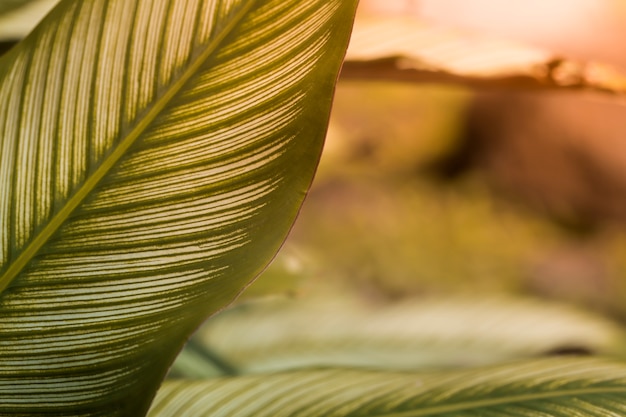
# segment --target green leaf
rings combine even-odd
[[[208,316],[230,302],[267,264],[287,234],[311,181],[324,140],[334,85],[349,36],[356,0],[169,0],[107,0],[75,1],[63,0],[23,42],[0,59],[0,315],[0,415],[143,415],[167,368],[190,333]]]
[[[310,367],[359,367],[390,370],[429,369],[483,365],[562,352],[623,355],[626,351],[626,339],[622,327],[604,318],[563,305],[530,299],[503,297],[477,298],[450,297],[417,299],[386,305],[370,305],[342,300],[268,300],[243,304],[215,316],[203,325],[183,352],[183,356],[172,365],[175,375],[197,378],[214,376],[219,368],[226,374],[271,372]]]
[[[465,371],[421,374],[342,370],[303,371],[271,375],[246,376],[199,381],[166,381],[157,395],[149,416],[154,417],[174,416],[179,417],[190,416],[321,417],[357,416],[364,417],[483,416],[488,417],[510,416],[526,417],[601,417],[626,415],[626,364],[595,359],[548,359]]]

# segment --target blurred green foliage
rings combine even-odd
[[[371,300],[382,301],[426,294],[468,293],[473,294],[500,293],[534,295],[572,302],[626,318],[622,301],[626,295],[626,239],[621,231],[581,237],[555,223],[548,218],[494,192],[477,171],[450,182],[434,181],[427,168],[459,147],[471,92],[457,88],[403,84],[345,82],[339,84],[326,147],[314,184],[288,241],[272,266],[247,292],[248,297],[279,292],[305,295],[351,292]]]

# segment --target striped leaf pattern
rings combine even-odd
[[[63,0],[23,42],[0,59],[0,315],[0,415],[143,415],[173,358],[193,329],[208,315],[225,306],[262,269],[277,250],[292,223],[313,176],[325,135],[334,84],[347,44],[356,1],[334,0]]]
[[[626,364],[593,359],[552,359],[505,365],[469,371],[423,374],[338,370],[303,371],[271,375],[247,376],[200,381],[167,381],[158,393],[149,417],[194,417],[199,416],[228,417],[338,417],[343,416],[376,417],[474,416],[499,417],[601,417],[626,415]]]

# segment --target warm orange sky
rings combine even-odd
[[[626,69],[626,49],[623,45],[623,39],[626,39],[626,0],[524,0],[512,1],[488,0],[361,0],[361,9],[401,13],[415,13],[432,21],[459,27],[478,30],[531,43],[576,58],[598,60]]]

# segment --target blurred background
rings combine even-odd
[[[462,294],[500,294],[531,295],[573,303],[626,320],[626,105],[620,96],[584,91],[525,91],[519,88],[473,89],[451,85],[396,81],[387,76],[383,81],[340,79],[327,142],[316,179],[290,237],[267,273],[248,289],[248,295],[278,292],[300,295],[347,293],[380,303],[419,295]],[[497,39],[508,39],[543,48],[558,56],[584,60],[599,60],[626,71],[626,50],[621,43],[626,37],[626,2],[615,0],[532,0],[520,2],[441,0],[389,1],[361,0],[360,16],[412,16],[432,26],[450,26]]]

